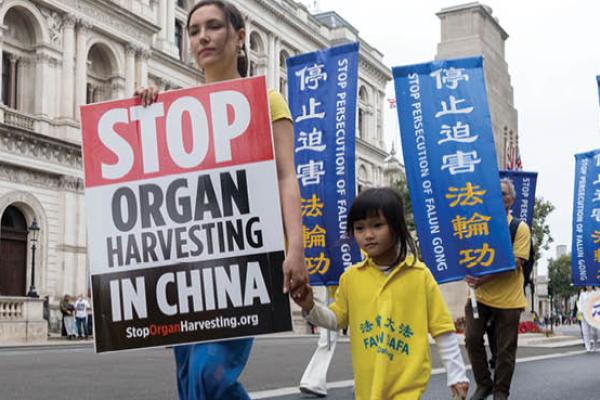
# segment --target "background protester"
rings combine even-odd
[[[63,319],[63,326],[65,330],[65,333],[68,339],[75,339],[77,335],[76,336],[75,313],[75,308],[71,301],[71,295],[65,294],[59,305]]]
[[[74,305],[75,309],[75,317],[77,329],[77,335],[79,339],[87,338],[88,336],[86,328],[87,328],[87,311],[90,306],[88,301],[80,294],[77,299]]]
[[[189,12],[186,26],[190,39],[192,53],[198,66],[203,69],[206,83],[211,83],[247,77],[248,61],[245,43],[246,35],[245,20],[237,8],[227,1],[205,0],[197,3]],[[183,399],[249,399],[248,395],[237,379],[245,366],[251,350],[253,339],[247,338],[206,344],[175,346],[179,397]],[[294,165],[294,151],[293,128],[290,112],[282,96],[274,91],[270,91],[269,96],[279,188],[287,247],[286,257],[283,264],[284,277],[283,291],[297,298],[304,295],[308,278],[304,262],[304,257],[300,207],[300,195]],[[139,88],[135,94],[146,107],[157,100],[158,92],[156,88]]]
[[[515,270],[477,277],[467,276],[466,280],[469,286],[476,288],[476,295],[479,318],[474,319],[471,301],[467,302],[465,309],[465,341],[477,387],[471,400],[484,400],[493,392],[494,400],[508,399],[511,382],[515,366],[519,322],[521,311],[527,307],[527,301],[523,291],[524,283],[524,276],[522,270],[522,264],[529,256],[531,238],[529,228],[522,220],[517,229],[513,244],[513,250],[516,266]],[[488,367],[487,355],[483,339],[488,322],[494,318],[496,346],[497,350],[496,363],[493,380]],[[515,198],[515,190],[510,180],[502,178],[501,183],[503,202],[509,225],[512,218],[510,210]]]

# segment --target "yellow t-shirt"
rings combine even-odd
[[[270,90],[268,93],[271,117],[272,123],[281,119],[285,119],[292,120],[291,113],[287,103],[283,97],[280,93],[274,90]]]
[[[476,295],[477,301],[489,306],[502,309],[527,308],[527,300],[524,294],[524,277],[520,266],[513,271],[507,272],[481,285],[476,291]],[[514,256],[525,260],[529,259],[531,233],[526,223],[520,223],[517,228],[513,245],[513,250]],[[512,216],[508,215],[508,224],[512,220]]]
[[[356,400],[417,400],[426,389],[430,377],[431,361],[428,333],[435,337],[456,330],[438,286],[428,268],[422,263],[417,261],[414,266],[410,266],[413,257],[409,257],[386,276],[369,258],[349,268],[342,274],[334,303],[329,306],[336,315],[339,329],[349,327],[356,396]]]

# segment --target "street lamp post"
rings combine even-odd
[[[35,258],[36,246],[40,229],[35,218],[34,218],[29,228],[29,232],[31,235],[31,251],[32,249],[31,258],[32,262],[31,263],[31,284],[27,296],[28,297],[38,298],[39,296],[36,290],[35,285]]]

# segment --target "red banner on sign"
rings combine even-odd
[[[268,113],[253,111],[268,110],[264,76],[187,89],[161,93],[155,103],[147,107],[141,106],[138,99],[121,100],[83,106],[81,120],[83,136],[84,166],[86,187],[90,187],[144,179],[273,159],[273,150],[270,131],[270,117]]]

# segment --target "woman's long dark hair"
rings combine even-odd
[[[186,28],[189,33],[189,27],[192,14],[197,10],[202,7],[210,5],[213,5],[219,8],[223,13],[225,17],[225,20],[229,22],[236,32],[245,27],[245,21],[243,16],[239,10],[230,2],[223,0],[203,0],[194,5],[188,14]],[[237,69],[241,77],[247,77],[248,73],[248,65],[249,65],[246,47],[244,42],[237,59]]]
[[[408,230],[404,214],[404,208],[401,196],[389,187],[368,189],[360,193],[354,201],[349,211],[346,232],[349,236],[353,236],[354,225],[357,221],[376,216],[381,212],[390,228],[394,239],[400,245],[400,251],[390,268],[394,267],[401,261],[405,259],[409,252],[413,254],[413,261],[411,265],[415,263],[418,255],[416,245],[411,235]]]

